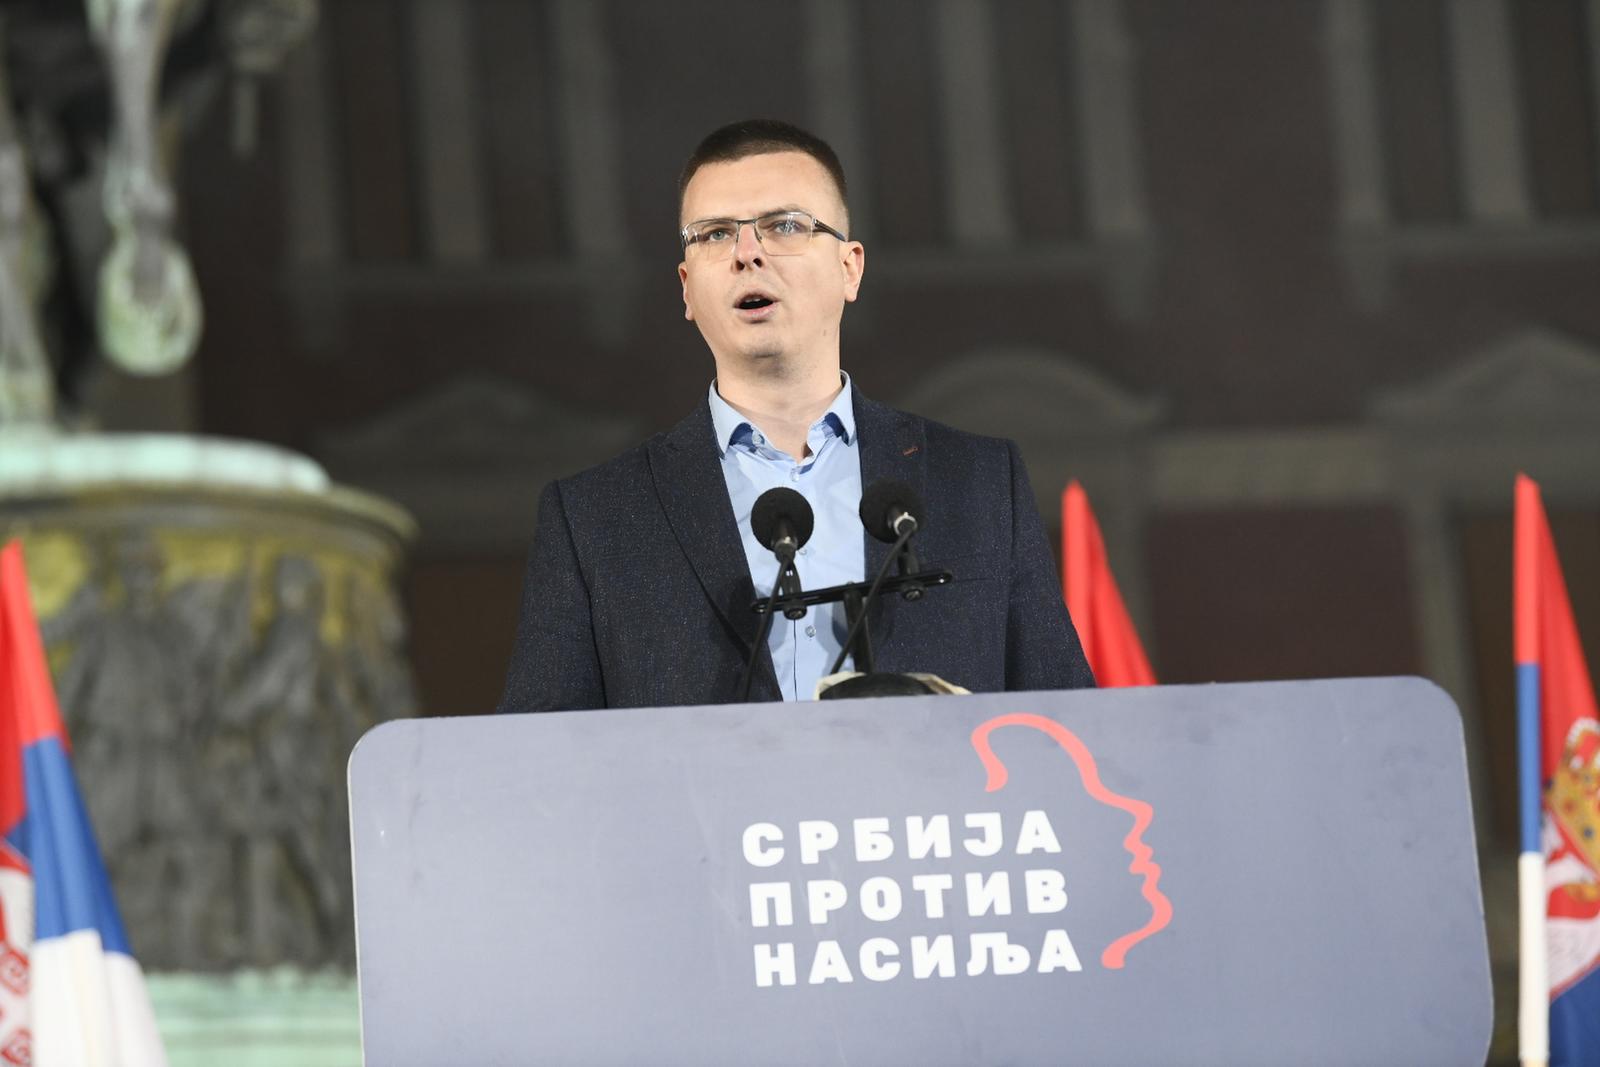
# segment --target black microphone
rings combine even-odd
[[[812,508],[802,495],[793,489],[778,487],[764,492],[755,502],[751,516],[752,531],[759,543],[776,554],[781,562],[792,563],[795,552],[808,541],[814,527],[814,514]]]
[[[894,544],[903,534],[915,533],[924,514],[923,504],[916,491],[903,483],[881,480],[872,485],[863,493],[859,510],[859,515],[867,531],[878,540]]]
[[[779,562],[779,573],[770,595],[740,684],[741,702],[747,702],[753,678],[754,665],[768,637],[776,604],[780,597],[798,596],[802,591],[794,559],[796,552],[809,540],[814,528],[814,512],[807,500],[794,489],[779,487],[764,492],[755,502],[751,516],[752,532],[760,544],[774,553]],[[784,609],[785,617],[794,620],[805,617],[806,606],[796,604]]]
[[[902,576],[918,569],[909,541],[918,529],[923,506],[919,495],[907,484],[890,481],[877,481],[864,490],[858,512],[865,528],[875,538],[891,544],[891,549],[871,583],[851,624],[839,653],[828,673],[837,673],[852,650],[858,634],[863,630],[871,607],[892,563],[898,560]],[[905,600],[919,600],[923,591],[920,584],[912,584],[901,592]]]

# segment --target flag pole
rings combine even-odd
[[[1519,939],[1519,1057],[1522,1067],[1546,1067],[1549,1056],[1549,981],[1547,957],[1545,859],[1542,841],[1542,774],[1540,745],[1541,713],[1538,578],[1542,505],[1537,483],[1521,473],[1516,479],[1514,519],[1514,652],[1517,694],[1517,739],[1519,782],[1520,850],[1518,861]]]

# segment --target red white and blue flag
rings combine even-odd
[[[1517,685],[1521,844],[1519,887],[1521,919],[1521,992],[1519,1042],[1523,1063],[1548,1063],[1554,1067],[1600,1063],[1600,716],[1551,532],[1536,482],[1519,474],[1515,492],[1514,561],[1514,639]]]
[[[166,1060],[141,970],[134,960],[70,761],[70,750],[30,603],[20,543],[13,542],[0,549],[0,1064],[10,1067],[164,1066]]]

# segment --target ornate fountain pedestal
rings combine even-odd
[[[77,770],[135,952],[147,971],[219,971],[280,966],[347,969],[354,961],[344,766],[355,741],[373,724],[416,711],[394,578],[415,526],[405,512],[378,498],[333,485],[311,460],[260,444],[149,434],[104,436],[0,431],[0,539],[20,538]]]

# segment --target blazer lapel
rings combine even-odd
[[[647,449],[657,495],[672,531],[711,603],[738,644],[743,657],[748,657],[759,627],[760,617],[750,609],[756,594],[720,464],[708,402],[703,401],[697,410],[668,433],[649,442]],[[764,686],[769,697],[779,692],[769,650],[762,651],[754,694],[760,695]]]
[[[922,420],[867,399],[857,390],[854,395],[863,492],[880,480],[904,483],[926,503],[926,439]],[[869,619],[875,662],[880,669],[887,669],[882,658],[894,645],[895,623],[901,598],[897,595],[885,596],[880,595]],[[870,583],[889,556],[890,545],[864,531],[865,561],[865,580]]]

